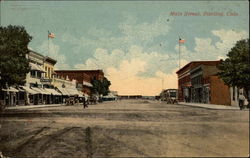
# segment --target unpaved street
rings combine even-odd
[[[136,100],[123,100],[119,101],[106,102],[99,104],[91,105],[86,109],[79,105],[75,106],[67,106],[43,108],[38,108],[22,110],[8,110],[1,115],[0,146],[0,150],[5,156],[16,157],[119,157],[158,157],[162,156],[167,157],[181,156],[188,157],[214,156],[219,157],[227,156],[234,157],[245,157],[249,155],[249,111],[231,110],[216,110],[192,107],[180,105],[169,105],[158,101]]]

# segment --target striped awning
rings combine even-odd
[[[9,89],[2,89],[2,91],[17,92],[19,92],[16,88],[12,87],[7,88]]]
[[[41,90],[41,88],[36,87],[32,87],[30,88],[36,92],[36,94],[45,94],[45,92]]]
[[[30,88],[25,86],[21,86],[21,88],[23,88],[27,93],[34,94],[38,94],[38,92],[33,90]]]
[[[55,95],[62,95],[62,94],[58,92],[54,89],[49,88],[45,88],[45,90],[49,92],[50,94]]]
[[[67,92],[66,88],[64,88],[58,87],[58,90],[63,94],[61,95],[69,96],[71,95]]]

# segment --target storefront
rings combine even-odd
[[[2,89],[0,91],[1,99],[0,101],[2,105],[9,106],[16,106],[17,104],[17,95],[18,95],[17,93],[19,92],[16,88],[12,87],[8,87],[10,88]]]

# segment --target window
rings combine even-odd
[[[37,78],[41,78],[41,72],[37,72]]]
[[[47,66],[45,66],[45,73],[46,71],[45,76],[46,78],[47,76]]]
[[[48,78],[50,78],[50,68],[48,68]]]
[[[31,77],[35,78],[36,76],[36,72],[33,70],[31,70],[30,73]]]

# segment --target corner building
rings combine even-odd
[[[180,69],[176,72],[178,76],[178,100],[181,102],[186,102],[203,103],[212,104],[229,105],[231,104],[230,99],[230,88],[226,85],[224,83],[217,75],[219,71],[217,67],[220,62],[221,61],[194,61],[189,63]]]

